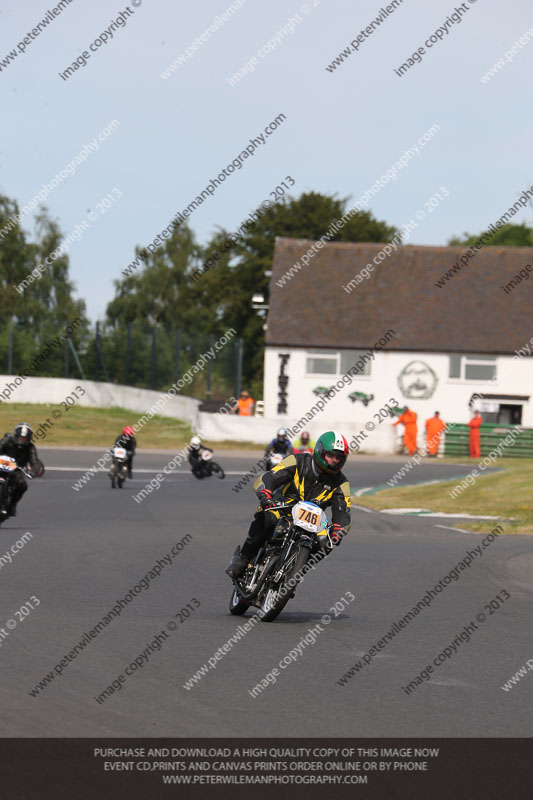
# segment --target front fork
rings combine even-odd
[[[7,506],[9,497],[9,477],[2,475],[0,478],[0,510],[5,510]]]
[[[301,534],[298,538],[289,540],[287,553],[281,552],[280,557],[281,565],[273,577],[273,584],[278,584],[291,566],[287,563],[291,556],[291,549],[293,549],[296,544],[307,548],[311,550],[313,546],[313,539],[306,534]]]

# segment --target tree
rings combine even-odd
[[[227,286],[220,288],[224,292],[220,308],[221,317],[226,326],[233,325],[243,337],[244,349],[243,380],[254,394],[262,397],[262,385],[264,342],[263,319],[252,309],[251,300],[254,293],[262,293],[267,296],[269,279],[264,273],[272,267],[276,236],[316,240],[325,234],[331,223],[341,218],[347,209],[348,198],[343,199],[314,192],[303,193],[299,198],[284,198],[266,210],[250,229],[243,234],[242,240],[233,246],[225,263],[226,267],[218,276],[228,276]],[[366,242],[389,242],[395,235],[398,229],[375,219],[370,211],[355,213],[329,241]],[[223,239],[228,235],[222,230],[218,235]],[[235,265],[230,268],[229,261],[237,259]],[[212,273],[199,280],[200,284]],[[218,267],[211,273],[220,271]]]
[[[460,237],[454,237],[449,240],[448,244],[451,246],[458,246],[463,245],[472,246],[482,235],[486,235],[491,238],[486,242],[486,246],[505,246],[528,247],[533,246],[533,229],[523,223],[518,225],[507,224],[491,234],[487,231],[477,235],[472,235],[466,232]]]
[[[115,345],[109,348],[108,361],[115,360],[110,372],[116,374],[124,360],[124,346],[127,324],[132,323],[132,336],[136,335],[135,381],[147,386],[150,367],[148,339],[155,326],[158,339],[158,382],[168,382],[172,369],[176,332],[181,330],[190,350],[183,353],[184,359],[180,365],[181,373],[208,342],[208,336],[219,336],[233,327],[244,341],[243,382],[257,398],[262,396],[264,338],[263,321],[252,308],[251,301],[254,292],[267,292],[269,281],[264,271],[271,269],[276,236],[318,240],[345,212],[348,200],[311,192],[296,198],[286,198],[271,206],[223,253],[229,233],[219,228],[205,247],[198,246],[188,225],[181,224],[174,229],[171,236],[152,254],[137,248],[136,255],[142,255],[145,264],[139,271],[115,282],[116,296],[108,305],[105,338],[108,343],[115,337]],[[398,233],[395,228],[377,220],[368,212],[356,212],[330,241],[388,242]],[[221,384],[232,391],[234,371],[233,347],[228,345],[217,359]],[[203,374],[188,391],[201,392],[205,378]],[[199,268],[214,255],[218,256],[214,268],[205,270]]]
[[[191,277],[204,259],[220,245],[216,235],[205,250],[198,245],[190,228],[185,223],[174,228],[170,237],[163,242],[153,254],[138,248],[137,255],[142,255],[144,262],[141,270],[115,282],[116,296],[108,305],[106,313],[107,324],[103,332],[105,360],[109,372],[119,380],[125,380],[126,342],[130,325],[132,356],[128,382],[144,386],[151,385],[152,363],[152,339],[155,329],[157,352],[154,386],[161,388],[175,381],[178,341],[181,341],[179,357],[181,375],[194,364],[198,356],[210,349],[210,339],[215,340],[225,332],[221,319],[228,257],[221,259],[221,267],[197,282]],[[216,357],[216,365],[213,369],[213,388],[219,396],[228,395],[233,389],[233,344],[227,352],[223,351]],[[205,391],[206,373],[204,370],[183,393],[200,395]]]
[[[15,372],[24,369],[45,347],[47,342],[55,338],[68,323],[79,317],[81,321],[72,337],[75,342],[82,343],[87,335],[88,327],[84,300],[74,299],[74,286],[68,276],[68,257],[60,248],[62,237],[58,224],[50,218],[44,208],[37,216],[37,241],[30,242],[18,223],[19,211],[17,203],[4,196],[0,196],[0,320],[0,358],[7,369],[8,335],[11,318],[14,325],[13,346],[13,363]],[[38,374],[55,376],[64,374],[64,344],[53,351],[37,370]],[[50,256],[50,265],[44,264]]]

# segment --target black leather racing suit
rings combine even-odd
[[[213,450],[201,445],[197,449],[191,448],[189,449],[188,458],[192,473],[195,477],[200,478],[205,477],[204,472],[204,463],[202,457],[202,452],[213,452]]]
[[[316,465],[311,454],[299,453],[287,457],[279,464],[256,480],[254,487],[257,494],[264,488],[269,489],[275,494],[275,501],[293,504],[301,500],[306,500],[314,503],[324,509],[332,507],[332,522],[338,524],[348,532],[350,525],[350,509],[351,499],[349,482],[342,472],[332,474],[320,471]],[[265,511],[259,507],[250,526],[248,534],[241,550],[241,555],[250,561],[254,558],[263,543],[271,536],[280,517],[280,511]]]
[[[126,466],[127,466],[128,477],[132,478],[132,465],[137,443],[136,442],[136,437],[125,434],[119,435],[115,441],[115,446],[122,447],[126,449],[128,455],[127,456]]]
[[[0,454],[7,455],[13,458],[22,470],[29,464],[34,472],[38,471],[40,465],[38,461],[37,451],[34,443],[17,444],[11,433],[6,433],[0,441]],[[12,482],[11,507],[16,507],[22,496],[26,492],[28,487],[26,478],[23,472],[18,470],[9,477]]]

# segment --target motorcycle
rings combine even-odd
[[[270,470],[281,462],[285,458],[287,457],[288,453],[284,455],[280,453],[270,452],[266,457],[266,469]]]
[[[220,479],[225,479],[225,473],[221,466],[212,459],[212,452],[206,450],[201,453],[201,462],[193,468],[193,474],[200,479],[214,475]]]
[[[302,580],[304,569],[317,538],[327,537],[329,547],[333,547],[329,532],[330,528],[325,512],[316,504],[306,501],[300,501],[293,505],[281,504],[274,505],[271,510],[291,509],[291,516],[282,516],[278,522],[270,540],[263,545],[252,562],[247,567],[242,576],[233,580],[234,587],[229,606],[230,612],[235,615],[243,615],[251,605],[259,608],[262,621],[271,622],[280,614],[290,598],[294,597],[296,586]]]
[[[20,468],[12,457],[5,455],[0,455],[0,526],[9,516],[6,510],[11,501],[12,489],[12,484],[11,477],[19,468],[30,480],[32,476],[29,472]]]
[[[115,446],[112,451],[113,455],[113,462],[109,471],[109,476],[111,480],[111,488],[115,490],[117,482],[120,489],[121,489],[127,477],[127,465],[128,453],[126,449],[122,447]]]

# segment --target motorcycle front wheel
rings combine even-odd
[[[268,589],[262,602],[260,615],[263,622],[272,622],[281,612],[294,592],[298,581],[295,577],[302,570],[308,559],[310,554],[309,548],[299,545],[296,554],[296,558],[293,565],[290,569],[283,577],[281,583],[278,587]]]
[[[0,508],[2,511],[6,509],[9,504],[10,500],[10,493],[9,482],[7,478],[3,478],[0,484]],[[10,517],[6,513],[0,513],[0,525]]]
[[[248,610],[249,606],[245,601],[241,598],[236,589],[234,589],[230,600],[229,609],[230,613],[234,615],[242,615]]]
[[[40,459],[36,459],[36,469],[33,473],[34,477],[39,478],[44,476],[45,472],[45,468],[43,463]]]
[[[211,474],[215,475],[220,479],[224,479],[225,475],[224,471],[221,466],[217,463],[216,462],[212,462],[211,470]]]
[[[116,484],[117,470],[116,464],[113,464],[110,469],[108,473],[111,481],[111,488],[114,489],[116,488]]]

